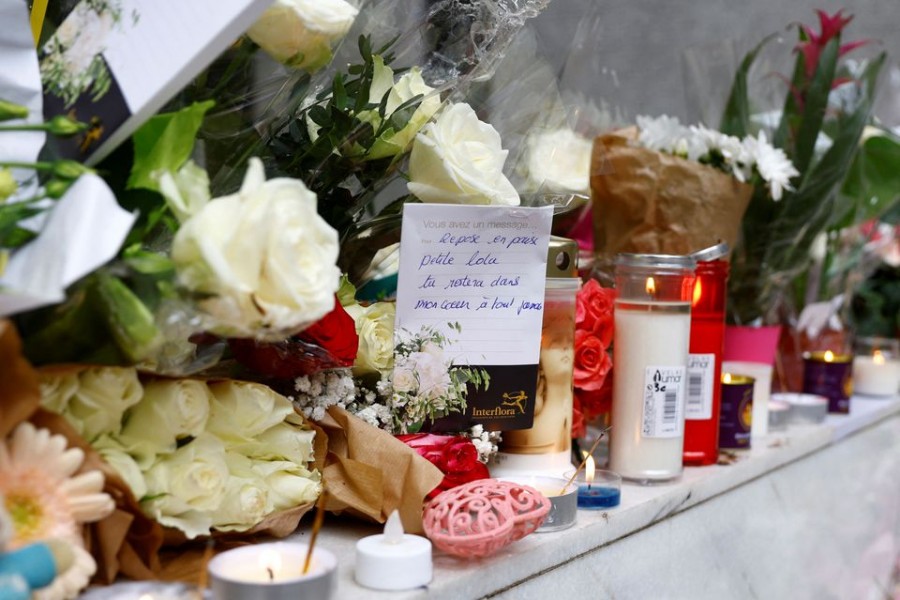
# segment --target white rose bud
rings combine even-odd
[[[521,202],[515,189],[503,173],[503,168],[508,152],[502,149],[500,136],[492,126],[479,120],[470,105],[462,103],[450,106],[441,113],[435,122],[425,125],[414,141],[410,159],[410,176],[409,191],[425,203],[517,205]]]
[[[266,180],[261,160],[252,157],[240,193],[212,200],[183,224],[174,238],[172,252],[180,283],[190,290],[211,296],[199,301],[199,307],[213,319],[210,329],[224,335],[279,340],[312,324],[332,310],[340,279],[340,272],[336,265],[339,249],[337,232],[317,214],[316,197],[300,180],[285,178]]]
[[[206,430],[213,434],[230,446],[249,442],[273,427],[281,423],[290,415],[294,414],[293,405],[288,399],[263,384],[230,380],[210,383],[209,388],[213,396],[210,407],[210,414]]]
[[[279,510],[293,507],[315,501],[318,497],[321,490],[319,473],[287,461],[253,461],[253,471],[262,478],[269,492],[270,505],[273,510]]]
[[[165,171],[158,176],[159,191],[178,220],[182,223],[202,209],[210,200],[209,178],[206,170],[196,164],[193,160],[188,160],[177,172]]]
[[[225,488],[221,505],[213,514],[212,528],[222,531],[246,531],[260,522],[273,509],[266,484],[263,480],[252,468],[252,461],[245,456],[232,452],[226,452],[225,457],[230,476]]]
[[[373,57],[374,69],[373,80],[370,88],[369,103],[380,104],[385,94],[388,94],[385,113],[390,116],[397,108],[417,95],[423,96],[417,108],[406,125],[398,131],[388,128],[375,142],[366,157],[372,159],[394,156],[405,151],[421,128],[425,125],[440,108],[441,100],[437,92],[423,81],[420,68],[414,67],[404,74],[394,84],[394,71],[385,65],[382,57],[377,55]],[[376,130],[380,127],[381,120],[376,109],[360,113],[359,118],[372,123]]]
[[[300,426],[287,423],[280,423],[265,431],[249,441],[236,444],[228,444],[229,450],[251,458],[263,460],[287,460],[300,465],[305,465],[313,459],[313,441],[315,432],[311,430],[305,430]]]
[[[135,369],[115,367],[95,367],[79,372],[79,388],[70,399],[64,413],[70,423],[77,432],[89,442],[106,433],[118,433],[121,429],[122,416],[127,409],[138,403],[142,396],[142,388]]]
[[[56,372],[41,371],[39,375],[40,381],[41,401],[42,407],[59,414],[64,414],[70,400],[79,389],[79,378],[76,372]]]
[[[143,503],[146,511],[159,522],[164,525],[178,528],[190,538],[209,533],[213,518],[212,513],[220,506],[230,472],[225,461],[225,449],[222,442],[211,435],[203,434],[168,456],[162,457],[146,472],[147,494],[150,499]]]
[[[212,396],[205,382],[187,379],[151,381],[145,385],[143,398],[130,412],[119,439],[143,468],[148,468],[158,455],[173,452],[176,448],[178,440],[199,435],[204,431],[209,414]]]
[[[249,37],[274,59],[289,66],[313,72],[329,63],[332,57],[332,47],[347,34],[358,13],[356,8],[344,0],[276,0],[246,33]]]
[[[418,388],[418,382],[416,378],[415,373],[409,366],[395,366],[392,377],[393,391],[399,393],[415,393]]]
[[[347,312],[353,317],[359,339],[358,351],[353,370],[357,375],[389,371],[393,368],[394,345],[394,325],[396,308],[394,302],[377,302],[365,307],[354,305],[346,307]]]
[[[529,136],[527,160],[529,182],[536,188],[544,188],[552,192],[565,193],[575,193],[590,195],[590,173],[592,142],[569,129],[560,129],[552,131],[543,131]]]
[[[135,497],[139,500],[147,494],[147,486],[142,471],[132,456],[128,454],[122,445],[108,436],[102,436],[91,445],[108,464],[115,470],[131,490]]]

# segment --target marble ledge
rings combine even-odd
[[[607,511],[579,511],[577,523],[571,528],[560,532],[533,534],[509,547],[498,555],[477,561],[462,561],[435,551],[434,560],[435,572],[433,582],[426,588],[402,592],[381,592],[360,587],[353,580],[354,547],[357,539],[380,531],[378,527],[331,518],[327,520],[319,542],[339,556],[340,570],[336,599],[384,600],[388,599],[441,599],[479,598],[496,594],[529,580],[601,547],[650,527],[669,517],[740,486],[875,424],[900,415],[900,397],[877,399],[854,397],[850,415],[829,415],[823,424],[790,427],[753,441],[751,450],[738,453],[734,464],[687,468],[679,480],[664,485],[644,486],[623,484],[621,506]],[[294,534],[300,539],[306,538],[306,530]]]

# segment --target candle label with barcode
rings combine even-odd
[[[643,437],[660,438],[675,438],[683,435],[685,383],[686,375],[686,369],[682,366],[647,366],[645,373],[645,383],[641,432]]]
[[[687,376],[687,390],[685,408],[685,420],[706,420],[712,418],[713,386],[715,367],[715,354],[690,354],[688,359]]]

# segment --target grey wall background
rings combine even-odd
[[[882,49],[888,52],[889,64],[883,75],[876,113],[891,126],[900,125],[900,0],[660,0],[555,0],[534,22],[544,54],[560,73],[563,87],[581,93],[606,109],[615,122],[632,122],[634,115],[667,113],[694,122],[705,118],[708,123],[724,102],[730,80],[744,52],[770,32],[783,32],[780,49],[776,43],[769,54],[782,56],[788,63],[773,66],[785,73],[790,71],[791,49],[796,41],[796,30],[787,27],[798,21],[819,27],[815,8],[833,12],[843,7],[856,16],[844,34],[844,40],[867,38],[877,40],[877,45],[850,55],[861,58]],[[770,76],[763,82],[784,92],[784,84]],[[689,71],[705,75],[688,78]],[[690,67],[702,63],[702,69]]]

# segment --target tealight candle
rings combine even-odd
[[[551,505],[550,510],[543,522],[536,531],[537,533],[557,531],[568,528],[575,524],[577,513],[577,486],[569,483],[568,479],[538,475],[521,475],[514,477],[503,477],[502,480],[529,486],[537,490],[549,500]]]
[[[361,585],[372,589],[398,591],[416,588],[427,584],[431,581],[433,572],[432,559],[432,543],[424,537],[404,533],[399,514],[395,509],[388,518],[383,533],[366,537],[358,541],[356,547],[356,556],[355,579]]]
[[[803,392],[809,394],[822,395],[829,399],[828,413],[850,413],[850,396],[852,389],[851,366],[851,356],[836,354],[831,351],[824,352],[809,352],[804,355],[804,369]]]
[[[214,600],[285,600],[297,598],[327,600],[333,593],[336,582],[336,571],[337,561],[334,555],[318,546],[314,549],[310,568],[306,574],[302,573],[308,545],[279,542],[240,547],[215,556],[209,563],[208,568]]]
[[[855,355],[853,362],[853,382],[854,392],[862,395],[875,396],[891,396],[897,394],[900,389],[900,341],[895,339],[879,338],[861,338],[856,342]]]
[[[578,483],[577,504],[579,509],[596,510],[617,507],[621,502],[621,475],[612,471],[596,470],[593,457],[589,456],[586,461],[584,471],[578,473],[576,479]]]

